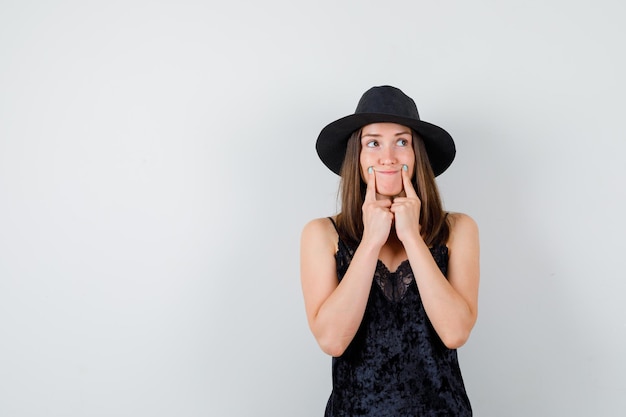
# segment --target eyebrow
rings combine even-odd
[[[362,134],[361,138],[368,137],[379,137],[383,136],[381,134],[373,133],[365,133],[367,134]],[[394,136],[399,136],[405,134],[410,134],[412,133],[408,130],[404,131],[403,131],[395,133]]]

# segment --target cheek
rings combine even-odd
[[[406,154],[404,163],[408,166],[411,177],[415,176],[416,163],[415,158],[416,160],[415,155],[412,149],[411,150],[411,151]]]
[[[408,167],[409,178],[413,180],[416,176],[416,168],[415,163],[411,162],[412,163],[407,163]]]

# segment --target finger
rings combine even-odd
[[[402,207],[407,200],[407,198],[403,197],[396,197],[393,201],[393,202],[389,208],[390,210],[391,211],[395,213],[398,209]]]
[[[368,167],[367,173],[368,177],[367,187],[366,190],[365,201],[371,202],[376,201],[376,184],[375,175],[373,167]]]
[[[395,197],[390,207],[393,209],[394,209],[402,205],[406,199],[407,198],[399,197]]]
[[[410,198],[417,198],[418,196],[412,184],[409,172],[408,171],[408,167],[407,165],[403,165],[402,170],[402,175],[403,185],[405,192],[406,196]]]

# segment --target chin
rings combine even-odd
[[[379,195],[380,195],[388,197],[393,197],[397,196],[402,192],[402,188],[398,189],[392,189],[387,188],[383,189],[380,189],[377,191]]]
[[[403,188],[403,184],[399,176],[394,176],[394,178],[390,178],[383,176],[376,178],[376,185],[377,193],[384,196],[392,197],[396,196],[402,192]]]

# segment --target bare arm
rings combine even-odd
[[[461,214],[454,214],[451,220],[452,226],[451,237],[448,243],[449,253],[448,278],[444,277],[421,237],[406,242],[405,247],[426,312],[434,328],[446,346],[450,348],[458,348],[466,342],[475,323],[477,316],[478,288],[479,280],[479,260],[478,230],[475,223],[469,216]]]
[[[308,322],[312,332],[323,351],[331,356],[340,356],[352,340],[358,329],[362,320],[370,290],[378,253],[375,248],[365,248],[362,244],[356,251],[348,270],[340,283],[338,283],[334,253],[335,243],[328,237],[337,234],[328,219],[317,219],[306,225],[302,233],[301,246],[301,279]]]
[[[405,248],[422,300],[426,312],[435,330],[445,345],[450,348],[458,348],[466,342],[477,318],[479,274],[479,245],[477,224],[468,216],[463,214],[451,214],[451,233],[447,244],[449,251],[448,278],[444,277],[419,232],[419,216],[420,202],[407,177],[405,184],[406,198],[399,199],[398,203],[394,202],[392,209],[396,217],[396,231]]]
[[[391,204],[390,200],[376,200],[374,175],[370,174],[370,179],[363,207],[364,227],[364,234],[360,244],[356,250],[346,273],[339,284],[337,277],[335,255],[338,236],[332,225],[328,219],[317,219],[306,225],[303,231],[301,241],[301,280],[308,323],[318,343],[323,351],[333,356],[340,356],[351,342],[358,329],[363,318],[380,250],[389,235],[393,216],[389,210]]]

